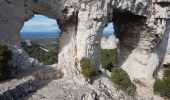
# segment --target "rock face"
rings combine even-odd
[[[169,63],[170,56],[169,51],[170,47],[168,46],[169,42],[170,24],[169,20],[170,18],[170,0],[96,0],[31,0],[0,0],[0,42],[9,46],[14,52],[20,50],[21,46],[20,44],[19,33],[25,21],[29,19],[36,13],[41,14],[47,16],[51,18],[58,19],[62,32],[60,40],[59,68],[63,71],[66,78],[71,78],[80,75],[80,65],[79,63],[82,57],[89,57],[96,65],[98,69],[100,65],[100,44],[101,34],[105,26],[109,23],[113,21],[115,23],[116,29],[115,30],[120,42],[118,47],[119,49],[119,63],[122,68],[127,72],[132,80],[137,79],[147,81],[145,80],[153,80],[153,76],[159,66],[165,63]],[[17,52],[15,57],[14,55],[14,61],[17,59],[16,65],[24,60],[19,55]],[[152,81],[148,84],[152,84]],[[150,87],[153,85],[149,85]]]
[[[59,69],[47,66],[37,65],[36,66],[29,68],[26,69],[21,71],[19,75],[14,77],[14,79],[8,80],[0,83],[0,100],[15,100],[19,98],[19,97],[23,97],[32,92],[38,91],[36,90],[41,87],[40,83],[41,84],[47,80],[50,81],[48,80],[54,79],[58,79],[62,77],[63,75],[63,73],[57,70]],[[26,70],[26,72],[24,71]]]
[[[117,37],[116,39],[116,37],[112,35],[108,37],[109,38],[103,37],[101,40],[101,48],[104,49],[113,49],[117,48],[119,41]]]
[[[62,100],[68,100],[66,99],[73,100],[131,100],[135,99],[130,96],[126,95],[125,93],[120,90],[117,90],[117,88],[114,88],[114,84],[111,83],[108,78],[101,77],[101,78],[97,80],[92,84],[91,85],[86,83],[84,84],[78,84],[73,81],[75,80],[65,80],[67,79],[54,80],[48,84],[48,86],[41,89],[37,91],[34,95],[25,97],[24,100],[26,99],[27,100],[57,100],[55,99]],[[22,98],[21,100],[23,100]]]
[[[3,86],[3,91],[2,89],[0,95],[0,99],[3,100],[14,100],[18,98],[19,97],[24,96],[29,93],[32,92],[36,91],[37,89],[36,84],[35,86],[34,81],[33,83],[30,76],[29,78],[25,79],[23,79],[19,81],[18,82],[13,80],[14,81],[12,81],[7,84],[11,84],[11,86],[10,86],[6,84],[3,85],[1,84],[2,87],[1,86],[1,90]],[[10,87],[5,87],[8,86]]]

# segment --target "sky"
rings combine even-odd
[[[114,24],[113,23],[109,23],[105,29],[103,30],[103,34],[104,36],[108,36],[112,34],[114,34],[114,25],[113,27]]]
[[[21,33],[24,32],[49,32],[47,33],[52,32],[57,32],[61,30],[58,28],[58,24],[57,24],[56,20],[48,18],[48,17],[40,15],[34,15],[34,17],[28,21],[24,23],[24,25],[21,31]]]
[[[20,34],[21,32],[21,38],[22,36],[35,35],[45,35],[45,33],[48,33],[48,35],[53,36],[53,35],[55,36],[58,32],[59,34],[60,30],[58,26],[57,21],[55,19],[51,19],[45,16],[41,15],[34,15],[34,17],[28,21],[24,23],[23,29],[22,27]],[[103,33],[106,35],[109,35],[113,33],[114,32],[113,28],[113,24],[111,23],[104,29]],[[47,37],[47,34],[46,35]]]

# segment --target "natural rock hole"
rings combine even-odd
[[[148,50],[149,52],[151,44],[147,43],[145,43],[145,39],[148,39],[149,35],[153,35],[152,34],[147,27],[148,26],[145,26],[146,21],[146,17],[136,15],[132,13],[127,11],[123,11],[115,9],[113,12],[113,16],[112,21],[113,21],[115,25],[115,29],[116,35],[119,39],[119,43],[120,42],[118,47],[119,51],[118,58],[119,66],[120,66],[132,77],[133,77],[135,73],[137,77],[137,75],[139,75],[135,68],[138,68],[133,66],[139,66],[137,65],[131,65],[129,66],[128,60],[131,60],[131,57],[134,57],[133,55],[137,56],[135,57],[138,63],[145,63],[145,61],[137,57],[138,54],[135,52],[138,52],[139,49],[141,53],[144,50]],[[133,69],[134,71],[133,76],[131,73]],[[147,36],[148,34],[148,38]]]
[[[102,33],[101,40],[101,49],[113,49],[117,48],[118,42],[119,40],[116,36],[115,27],[114,22],[110,23],[104,28],[104,29]]]
[[[39,15],[35,14],[34,17],[24,23],[24,25],[20,32],[20,34],[21,44],[26,53],[32,58],[34,58],[40,62],[46,65],[51,65],[58,62],[59,44],[59,39],[61,31],[58,25],[56,20],[55,19],[51,19],[45,16],[41,15]]]
[[[47,86],[43,85],[41,90],[37,91],[30,99],[42,99],[42,98],[51,100],[60,99],[81,99],[85,100],[90,99],[94,100],[98,99],[117,100],[121,99],[126,100],[156,99],[163,100],[157,95],[153,94],[153,84],[154,80],[153,76],[153,72],[158,69],[159,71],[159,66],[165,64],[169,64],[169,40],[170,27],[169,22],[169,0],[157,0],[155,1],[149,0],[86,0],[88,1],[81,0],[0,0],[0,43],[7,45],[14,55],[11,63],[16,69],[24,66],[23,70],[19,69],[19,73],[16,77],[16,81],[12,79],[6,82],[0,83],[1,91],[0,99],[4,100],[11,99],[16,99],[21,96],[24,96],[29,93],[36,90],[36,83],[50,79],[55,79],[55,81],[49,82]],[[24,53],[20,44],[19,33],[25,20],[30,19],[35,13],[45,15],[51,18],[57,19],[62,30],[62,33],[60,39],[59,62],[57,66],[53,67],[43,67],[36,64]],[[101,46],[100,45],[101,33],[106,24],[108,24],[113,21],[114,23],[116,35],[119,39],[118,49],[119,53],[118,54],[119,64],[118,66],[122,68],[120,72],[127,72],[126,76],[130,76],[131,81],[133,81],[137,87],[137,95],[133,98],[116,88],[107,77],[103,76],[94,81],[93,85],[86,84],[81,73],[80,62],[82,58],[86,57],[99,69],[101,64],[100,59]],[[64,77],[60,80],[56,80],[57,78],[61,78],[61,74],[58,69],[64,73]],[[37,67],[31,67],[33,65]],[[30,75],[33,79],[29,77]]]
[[[0,84],[1,90],[2,88],[0,99],[5,100],[8,98],[17,99],[17,98],[25,96],[30,93],[35,92],[39,89],[43,88],[44,87],[50,82],[55,79],[59,79],[63,77],[63,73],[58,69],[57,68],[57,64],[53,63],[57,63],[58,57],[59,44],[60,30],[58,25],[55,19],[50,19],[44,16],[40,15],[32,15],[32,18],[26,22],[25,23],[23,22],[19,24],[18,23],[19,27],[17,27],[17,37],[18,47],[13,47],[13,58],[15,60],[10,60],[10,63],[12,63],[11,69],[12,71],[11,79],[7,80],[7,78],[5,79],[6,81],[5,82]],[[10,96],[15,92],[16,93],[14,96]],[[20,30],[20,38],[18,35]],[[21,42],[22,47],[21,49],[20,44]],[[48,46],[50,47],[46,48],[44,48]],[[7,88],[12,88],[8,90]],[[25,49],[25,52],[22,50]],[[20,61],[18,61],[19,59],[20,57]],[[2,93],[7,93],[7,96],[6,94]],[[24,53],[26,52],[27,54]]]

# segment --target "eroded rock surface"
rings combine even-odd
[[[119,43],[119,39],[112,35],[108,37],[109,38],[103,37],[101,40],[101,48],[104,49],[115,49],[119,47],[117,47]]]
[[[62,34],[60,40],[60,45],[59,64],[58,69],[64,72],[64,79],[73,79],[77,82],[84,79],[80,73],[81,72],[79,63],[82,57],[89,57],[95,64],[98,69],[100,65],[100,44],[101,34],[105,26],[110,22],[114,21],[116,27],[115,31],[120,42],[118,48],[119,46],[119,63],[122,68],[127,72],[132,80],[136,79],[141,81],[146,84],[147,87],[137,86],[138,90],[143,93],[138,95],[139,99],[147,99],[149,100],[155,97],[153,93],[152,94],[153,77],[159,66],[164,63],[169,63],[169,32],[170,24],[169,26],[170,10],[170,0],[96,0],[30,0],[0,0],[0,43],[7,44],[14,53],[13,62],[17,68],[17,69],[30,67],[27,65],[29,60],[23,60],[28,59],[23,52],[20,52],[21,48],[19,36],[19,33],[25,21],[29,19],[36,13],[40,14],[45,15],[51,18],[58,19],[60,28],[62,29]],[[84,99],[89,96],[94,97],[96,94],[97,89],[94,88],[95,92],[85,93]],[[56,94],[56,98],[60,94]],[[112,95],[113,98],[116,95]],[[84,87],[89,87],[88,85]]]
[[[103,77],[99,77],[101,78],[97,80],[92,84],[84,83],[85,82],[78,83],[73,80],[64,80],[66,79],[55,80],[51,81],[47,86],[37,91],[34,95],[29,95],[31,96],[24,97],[24,99],[31,100],[55,100],[56,98],[59,100],[69,99],[70,100],[118,100],[122,99],[127,100],[134,100],[136,99],[130,96],[129,96],[120,90],[116,88],[115,88],[114,84],[109,81],[108,78]]]
[[[11,80],[7,80],[3,82],[0,83],[0,100],[15,100],[19,98],[20,97],[24,97],[30,93],[35,92],[43,85],[40,85],[46,81],[50,81],[53,79],[61,79],[59,78],[63,77],[63,73],[61,72],[56,68],[55,67],[36,65],[36,66],[21,70],[20,74],[19,74],[12,79]],[[45,82],[47,83],[49,82]]]

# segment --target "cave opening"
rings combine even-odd
[[[104,49],[116,49],[117,47],[117,46],[119,39],[118,39],[115,31],[115,27],[116,27],[114,23],[115,22],[110,22],[112,23],[107,24],[105,28],[103,29],[101,39],[101,48]]]
[[[46,65],[51,65],[57,63],[58,63],[59,44],[59,39],[61,32],[61,31],[58,24],[56,19],[52,19],[45,16],[44,15],[34,14],[34,16],[29,20],[25,22],[23,27],[22,28],[20,32],[20,36],[21,44],[26,53],[32,58],[34,58],[39,61],[38,62],[42,63]]]
[[[115,26],[113,22],[112,22],[108,24],[107,24],[102,33],[101,44],[101,60],[102,68],[111,72],[112,68],[117,66],[118,61],[117,60],[117,51],[118,53],[117,46],[119,41],[117,37],[116,36],[115,30]]]
[[[106,37],[107,38],[113,35],[114,37],[116,34],[114,30],[115,27],[114,22],[112,22],[107,25],[106,26],[103,31],[102,33],[102,37]]]
[[[126,67],[126,68],[123,68],[127,71],[126,69],[128,69],[129,66],[127,66],[126,63],[125,63],[132,53],[136,50],[140,50],[147,49],[147,47],[150,45],[145,43],[145,39],[147,39],[147,35],[150,35],[149,28],[145,25],[147,18],[139,15],[137,15],[128,11],[124,10],[113,9],[112,22],[114,22],[114,30],[116,34],[116,36],[119,40],[118,49],[119,53],[118,54],[118,60],[119,66]],[[134,67],[132,66],[130,66],[130,67]]]

